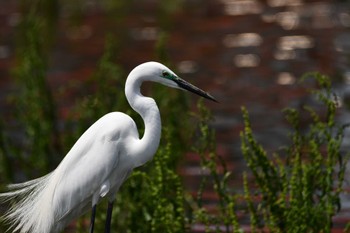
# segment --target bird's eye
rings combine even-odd
[[[162,74],[164,78],[170,78],[170,76],[171,76],[169,72],[165,71],[163,71]]]

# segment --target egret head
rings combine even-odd
[[[147,80],[157,82],[169,87],[176,88],[189,91],[203,97],[211,100],[217,102],[217,100],[212,96],[206,92],[184,80],[180,78],[172,71],[167,67],[166,66],[156,62],[148,62],[140,65],[136,68],[142,68],[141,70],[143,76],[147,78]]]

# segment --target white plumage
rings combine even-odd
[[[119,188],[133,169],[151,160],[158,147],[161,134],[161,121],[159,111],[155,101],[151,98],[143,96],[140,92],[140,87],[143,81],[155,81],[174,88],[186,89],[204,97],[216,101],[210,95],[179,78],[169,69],[160,63],[152,62],[147,62],[136,67],[128,76],[125,87],[125,93],[130,106],[144,118],[145,132],[141,140],[135,123],[127,114],[119,112],[108,113],[93,124],[78,140],[55,170],[40,178],[23,183],[8,185],[9,192],[0,194],[0,203],[17,198],[20,200],[5,214],[5,219],[10,225],[14,232],[27,233],[53,233],[61,231],[65,226],[97,204],[103,197],[107,197],[112,204]]]

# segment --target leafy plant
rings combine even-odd
[[[249,189],[245,177],[245,195],[250,207],[252,230],[256,231],[265,227],[274,232],[330,232],[332,227],[332,218],[340,208],[340,194],[343,190],[344,176],[349,154],[343,155],[341,147],[347,125],[336,125],[335,118],[337,104],[331,91],[331,84],[328,77],[315,73],[311,73],[304,76],[303,80],[313,77],[317,82],[320,88],[311,92],[318,99],[325,109],[318,114],[318,109],[305,105],[301,112],[291,108],[284,110],[287,121],[293,126],[289,136],[291,143],[272,155],[269,155],[253,136],[247,110],[243,107],[243,112],[245,127],[241,134],[243,154],[254,177],[254,195]],[[310,116],[311,122],[306,126],[302,126],[302,114]],[[256,204],[253,200],[260,196],[261,202]]]
[[[241,230],[236,212],[236,196],[230,189],[228,182],[231,178],[231,172],[226,168],[226,163],[221,156],[216,153],[216,149],[215,134],[213,129],[209,125],[212,120],[211,112],[204,106],[203,101],[199,101],[197,105],[199,113],[195,115],[198,122],[198,135],[196,135],[197,140],[192,149],[196,153],[200,156],[200,164],[203,176],[197,195],[194,207],[194,217],[193,222],[203,224],[205,227],[205,232],[240,232]],[[203,194],[212,188],[218,200],[218,211],[213,213],[209,212],[203,203]]]

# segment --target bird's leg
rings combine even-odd
[[[94,206],[93,204],[91,216],[90,227],[90,233],[93,233],[94,231],[95,216],[96,212],[96,203]]]
[[[105,233],[110,233],[111,223],[112,213],[114,201],[109,201],[108,204],[107,215],[105,225]]]

